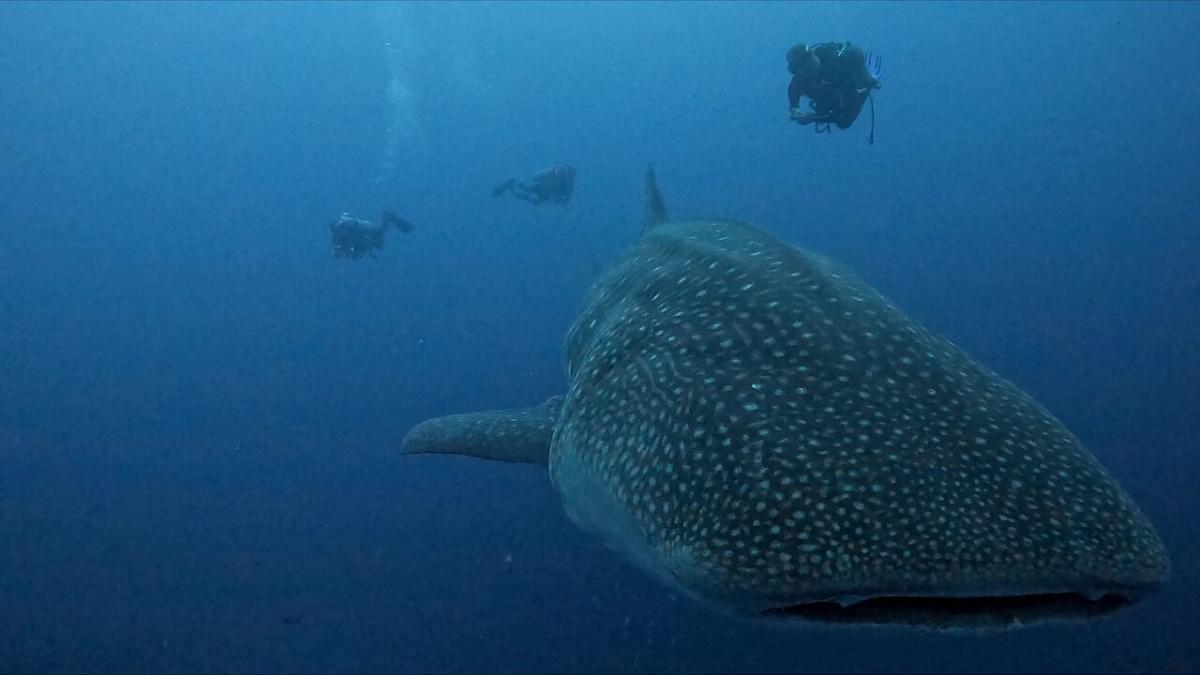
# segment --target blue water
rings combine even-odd
[[[737,671],[1200,671],[1197,517],[1200,512],[1200,189],[1200,3],[840,4],[0,4],[0,669],[8,671]],[[419,420],[450,412],[534,404],[564,388],[562,340],[589,283],[635,237],[641,222],[641,174],[652,161],[673,214],[739,216],[847,264],[921,321],[1024,388],[1066,422],[1111,470],[1162,532],[1176,572],[1164,593],[1103,621],[982,636],[811,626],[782,630],[734,621],[672,594],[568,523],[543,469],[450,458],[400,458],[399,439]],[[821,136],[787,121],[785,52],[792,43],[848,39],[885,55],[875,145],[867,145],[869,109],[850,130]],[[411,236],[393,232],[377,260],[332,258],[327,224],[344,210],[369,219],[387,206],[418,225]],[[496,182],[559,162],[578,167],[577,191],[567,209],[489,198]]]

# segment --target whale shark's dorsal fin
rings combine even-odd
[[[668,220],[667,210],[661,194],[657,185],[654,169],[651,165],[647,171],[645,181],[645,206],[644,221],[642,230],[643,234],[656,226]]]

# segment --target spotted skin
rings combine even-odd
[[[980,595],[1118,589],[1154,583],[1166,576],[1166,556],[1152,527],[1091,454],[1057,420],[1018,389],[912,321],[867,285],[820,257],[789,247],[761,230],[731,220],[662,225],[647,235],[601,283],[567,338],[570,387],[549,460],[552,480],[565,457],[582,466],[641,527],[642,535],[680,582],[698,594],[758,610],[815,600],[915,594]]]
[[[727,608],[762,614],[828,600],[840,607],[873,598],[1039,596],[1052,608],[1064,592],[1097,599],[1112,592],[1129,597],[1166,581],[1170,564],[1155,530],[1100,464],[1059,421],[1017,388],[914,322],[862,281],[819,256],[793,248],[758,228],[729,219],[655,225],[597,285],[566,339],[568,391],[557,412],[548,458],[549,473],[570,518],[659,577]]]

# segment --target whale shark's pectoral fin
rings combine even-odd
[[[550,445],[563,397],[555,396],[538,406],[524,409],[500,410],[452,415],[428,420],[414,427],[405,437],[402,446],[403,454],[454,454],[505,462],[547,465]]]

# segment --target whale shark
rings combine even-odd
[[[734,219],[670,220],[652,168],[646,176],[646,212],[640,238],[594,285],[565,339],[567,391],[533,408],[449,415],[416,425],[403,440],[405,454],[451,454],[544,466],[569,518],[653,576],[686,595],[738,616],[854,624],[886,624],[939,629],[998,629],[1051,620],[1078,620],[1112,613],[1163,587],[1170,574],[1169,557],[1153,526],[1092,453],[1062,423],[1025,393],[907,315],[856,275],[818,254],[788,244],[759,227]]]

